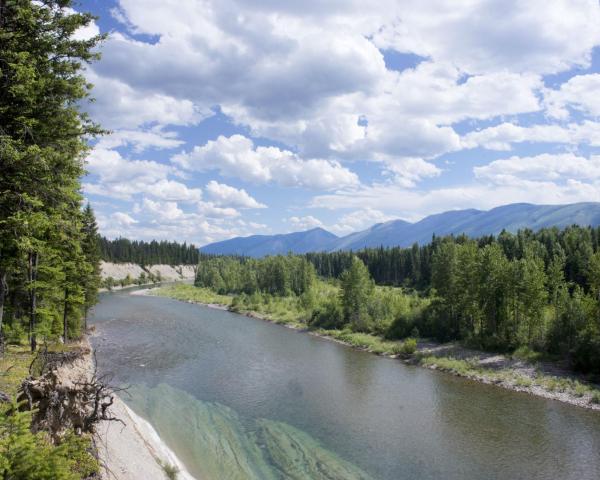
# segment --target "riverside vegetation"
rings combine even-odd
[[[83,206],[80,177],[84,174],[84,157],[88,149],[87,139],[103,131],[78,108],[89,95],[91,87],[82,74],[84,64],[99,58],[94,47],[103,39],[100,35],[81,40],[74,33],[92,23],[94,16],[73,11],[69,0],[51,0],[40,2],[25,0],[1,0],[0,5],[0,126],[0,388],[3,400],[0,404],[0,477],[15,479],[79,479],[94,476],[98,470],[98,463],[93,455],[90,434],[66,428],[58,437],[34,422],[36,401],[16,404],[17,393],[27,385],[35,385],[37,351],[42,350],[45,357],[69,358],[77,354],[66,343],[79,338],[86,329],[86,313],[97,300],[100,255],[96,223],[91,206]],[[56,392],[57,402],[62,402],[61,393]]]
[[[528,230],[475,239],[464,237],[434,238],[431,244],[411,248],[369,249],[358,252],[319,253],[302,256],[278,256],[256,259],[237,257],[201,256],[195,286],[179,285],[163,288],[159,294],[196,302],[224,304],[232,311],[253,314],[277,322],[304,328],[380,354],[413,354],[417,349],[417,337],[429,337],[441,342],[459,341],[464,347],[503,353],[513,360],[531,363],[549,361],[584,374],[592,381],[600,374],[600,252],[598,248],[599,229],[572,226],[565,229],[546,229],[535,233]],[[539,372],[529,375],[504,369],[495,370],[472,358],[438,358],[425,349],[416,353],[415,359],[423,365],[450,371],[454,373],[521,388],[537,386],[552,392],[565,392],[593,403],[600,403],[600,392],[583,378],[572,380]]]

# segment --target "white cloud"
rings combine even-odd
[[[364,187],[357,191],[316,196],[309,206],[337,210],[373,208],[382,212],[391,217],[412,221],[416,221],[428,215],[451,210],[471,208],[488,209],[509,203],[527,202],[537,204],[563,204],[586,201],[600,201],[600,181],[589,182],[570,180],[560,184],[550,181],[535,181],[519,180],[515,185],[479,182],[458,186],[425,190],[407,189],[392,185],[377,185]],[[341,233],[340,229],[335,231]]]
[[[390,20],[375,35],[374,42],[383,47],[396,49],[402,52],[411,52],[437,60],[449,61],[469,73],[509,70],[520,72],[553,73],[566,70],[576,65],[589,66],[591,48],[600,41],[600,12],[596,0],[558,0],[550,2],[543,0],[518,1],[496,0],[482,2],[467,0],[449,2],[442,0],[423,2],[417,0],[398,2],[399,7],[388,12]]]
[[[339,210],[350,209],[375,209],[395,217],[413,221],[433,213],[457,209],[472,208],[491,208],[508,203],[526,202],[541,204],[562,204],[586,201],[600,201],[600,156],[583,157],[568,153],[566,154],[546,154],[530,157],[513,157],[494,161],[487,165],[474,168],[475,179],[460,185],[428,190],[409,189],[393,184],[385,184],[365,186],[349,191],[339,191],[332,194],[316,196],[311,203],[311,207]],[[351,231],[350,227],[345,229],[338,226],[334,231]],[[344,225],[348,220],[342,219],[338,225]]]
[[[220,206],[226,206],[244,208],[266,208],[266,205],[259,203],[253,198],[243,189],[237,189],[228,185],[217,182],[213,180],[206,185],[206,190],[216,204]]]
[[[116,212],[112,214],[111,214],[110,218],[122,226],[130,226],[135,224],[139,222],[126,213],[122,212]]]
[[[178,98],[162,93],[145,91],[137,86],[133,87],[124,81],[113,77],[101,77],[88,68],[87,78],[95,85],[93,95],[96,101],[85,106],[94,120],[99,122],[104,128],[119,129],[128,129],[151,125],[194,125],[213,113],[207,109],[203,110],[194,105],[191,100]]]
[[[587,120],[579,124],[573,123],[565,126],[553,124],[542,124],[527,126],[521,126],[506,122],[495,126],[470,132],[463,137],[462,143],[465,148],[472,148],[481,147],[492,150],[506,151],[511,150],[513,144],[525,142],[540,143],[559,143],[576,145],[581,144],[588,144],[592,146],[600,146],[600,123]]]
[[[474,172],[477,178],[488,179],[496,183],[514,185],[517,179],[521,179],[529,181],[543,181],[594,180],[600,179],[600,156],[593,156],[589,158],[582,157],[569,153],[564,154],[543,154],[532,157],[520,157],[516,156],[506,159],[496,160],[485,166],[475,167]]]
[[[207,142],[204,146],[195,146],[191,152],[183,152],[172,157],[172,162],[185,169],[196,171],[218,171],[222,176],[239,178],[243,180],[258,183],[274,182],[286,186],[293,186],[310,188],[331,189],[358,184],[358,177],[351,171],[341,166],[338,162],[319,159],[303,160],[294,153],[274,147],[255,147],[251,139],[240,135],[234,135],[230,137],[219,136],[216,140]]]
[[[305,216],[293,216],[288,219],[288,221],[292,226],[292,231],[303,231],[313,229],[319,227],[323,227],[323,223],[318,219],[311,215]]]
[[[161,202],[157,201],[153,201],[147,198],[144,198],[141,207],[141,211],[149,214],[153,216],[155,220],[159,220],[162,222],[170,222],[184,218],[184,212],[178,206],[177,202],[169,201]]]
[[[373,208],[366,207],[341,216],[336,223],[329,228],[333,232],[342,235],[344,235],[366,229],[377,223],[382,223],[396,218]]]
[[[95,148],[90,153],[86,160],[86,167],[89,173],[96,175],[104,182],[117,182],[131,180],[144,181],[148,183],[154,182],[165,178],[174,169],[167,165],[152,161],[140,160],[128,160],[122,157],[118,151],[101,148]]]
[[[118,130],[100,138],[95,147],[95,148],[107,150],[130,145],[135,153],[141,153],[148,149],[172,149],[180,146],[185,143],[179,139],[177,133],[172,131],[164,131],[160,129],[146,130]]]
[[[595,74],[581,75],[576,76],[561,85],[559,89],[545,91],[545,102],[548,114],[555,118],[564,119],[569,117],[569,112],[568,107],[573,109],[595,117],[600,117],[600,96],[597,94],[600,89],[600,74],[596,73]]]
[[[403,158],[396,160],[390,160],[386,162],[387,167],[390,172],[395,175],[395,183],[404,187],[415,187],[418,182],[424,178],[431,177],[435,177],[440,175],[442,170],[433,164],[422,159],[418,158]]]
[[[200,188],[190,188],[180,182],[168,179],[168,175],[177,173],[173,167],[158,162],[143,160],[129,160],[123,157],[118,151],[95,147],[87,158],[87,170],[98,177],[96,183],[87,182],[83,185],[86,193],[125,200],[129,200],[139,194],[146,194],[162,200],[189,202],[199,202],[203,196]]]

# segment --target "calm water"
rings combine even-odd
[[[99,335],[94,339],[99,367],[104,372],[113,372],[116,382],[131,385],[131,397],[124,400],[139,414],[149,420],[194,475],[207,479],[358,478],[391,479],[591,479],[600,479],[600,413],[487,386],[353,350],[337,344],[259,320],[163,298],[134,296],[124,292],[104,295],[92,316]]]

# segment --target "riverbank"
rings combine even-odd
[[[121,421],[101,421],[96,429],[94,441],[101,467],[101,480],[136,480],[140,479],[157,480],[171,479],[186,480],[194,480],[174,453],[160,438],[156,431],[148,422],[137,415],[114,393],[114,401],[110,408],[110,414]],[[79,369],[81,377],[88,379],[95,374],[93,351],[90,342],[86,337],[82,342],[89,353],[81,360]]]
[[[552,362],[533,361],[508,355],[486,352],[467,348],[455,342],[443,344],[421,339],[414,350],[405,347],[403,341],[389,341],[371,334],[357,333],[346,330],[312,330],[300,321],[273,317],[254,311],[247,311],[232,307],[232,297],[216,294],[205,289],[171,292],[160,288],[134,292],[140,295],[159,295],[212,308],[224,309],[247,316],[278,324],[360,350],[392,358],[398,358],[406,363],[444,372],[482,383],[496,386],[506,389],[550,399],[587,409],[600,410],[600,386],[592,383],[582,376]]]

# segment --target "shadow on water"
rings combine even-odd
[[[162,298],[137,296],[122,292],[103,296],[94,313],[99,369],[114,373],[117,381],[135,385],[129,402],[134,410],[149,420],[192,472],[202,478],[274,478],[483,479],[596,479],[600,466],[600,414],[476,383],[353,350],[328,341],[251,318]]]

